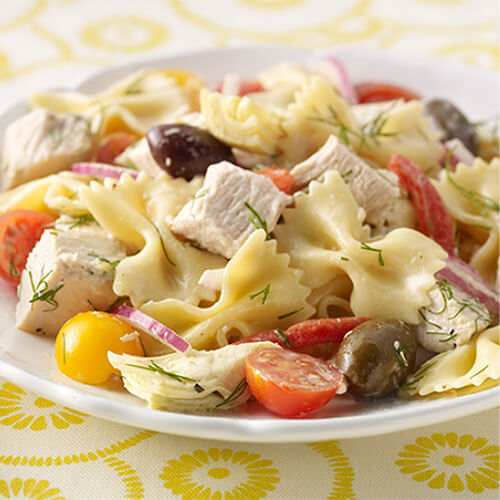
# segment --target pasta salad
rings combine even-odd
[[[66,92],[41,92],[30,96],[31,111],[6,127],[1,153],[0,236],[0,276],[17,290],[16,327],[23,331],[55,338],[55,361],[62,374],[84,384],[103,384],[111,377],[121,377],[125,388],[153,408],[180,412],[223,411],[243,405],[252,396],[273,413],[287,418],[309,415],[344,393],[360,399],[418,396],[498,382],[500,345],[498,286],[499,236],[499,177],[498,136],[488,123],[472,124],[455,104],[440,98],[424,99],[411,90],[385,83],[351,82],[340,60],[330,57],[307,64],[283,63],[267,69],[250,82],[235,74],[225,74],[216,90],[209,89],[198,75],[174,69],[138,71],[95,95]]]

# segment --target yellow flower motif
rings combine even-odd
[[[115,17],[92,24],[82,30],[81,35],[84,42],[95,47],[113,51],[130,52],[136,52],[148,50],[162,43],[169,38],[168,32],[162,24],[158,24],[150,20],[133,16],[135,17]]]
[[[169,460],[159,477],[164,481],[165,488],[171,490],[174,495],[182,495],[182,500],[222,500],[222,498],[231,498],[231,500],[257,500],[266,496],[267,492],[275,489],[275,483],[279,482],[278,470],[272,467],[273,461],[266,459],[262,459],[261,455],[249,453],[245,451],[235,451],[228,449],[211,448],[207,450],[195,450],[192,455],[183,455],[176,459]]]
[[[428,437],[419,437],[415,440],[415,444],[404,445],[404,451],[397,454],[401,459],[395,461],[403,474],[413,474],[412,479],[418,482],[427,482],[427,486],[433,489],[441,489],[446,487],[449,491],[458,492],[464,491],[466,487],[473,493],[480,493],[485,489],[499,489],[499,455],[500,447],[496,445],[489,445],[488,440],[482,437],[476,438],[469,434],[459,436],[455,433],[435,433]]]
[[[355,473],[353,468],[350,463],[349,457],[347,457],[339,446],[337,441],[329,441],[325,442],[311,443],[306,445],[321,454],[324,458],[328,459],[329,465],[332,471],[332,479],[333,487],[328,496],[328,500],[354,500],[355,496],[353,488]]]
[[[243,4],[251,7],[260,8],[272,9],[285,8],[291,7],[304,2],[304,0],[240,0]]]
[[[49,424],[58,429],[64,429],[73,424],[79,424],[83,423],[85,414],[66,407],[60,407],[53,402],[44,398],[29,394],[22,389],[11,383],[4,383],[0,390],[0,425],[10,426],[16,430],[28,428],[35,431],[40,431],[46,429]]]
[[[24,480],[18,477],[11,480],[10,485],[4,480],[0,479],[0,498],[9,498],[16,497],[29,498],[33,500],[65,500],[65,497],[60,496],[60,489],[56,488],[49,488],[50,484],[48,480],[37,480],[32,478]]]

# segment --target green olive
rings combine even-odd
[[[386,396],[398,388],[412,371],[415,363],[416,347],[414,336],[406,324],[397,320],[380,320],[376,319],[367,321],[354,328],[343,340],[335,358],[335,365],[345,376],[349,385],[349,391],[356,396],[371,397],[376,398]]]
[[[474,127],[468,120],[461,110],[457,108],[454,104],[447,100],[443,99],[433,99],[425,102],[425,107],[426,113],[430,115],[443,134],[442,140],[443,142],[457,137],[475,157],[478,153],[479,142],[478,135]]]

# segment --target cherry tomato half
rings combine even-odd
[[[96,161],[102,163],[113,164],[115,158],[121,154],[125,149],[138,140],[138,137],[132,134],[125,132],[115,132],[103,138],[100,143],[96,156]]]
[[[272,180],[276,187],[285,193],[289,194],[291,190],[293,185],[294,179],[293,175],[286,169],[273,167],[269,167],[258,171],[258,174],[265,176]]]
[[[248,385],[253,395],[265,408],[283,417],[301,417],[319,409],[328,403],[336,393],[343,380],[343,375],[332,366],[325,362],[308,355],[294,352],[289,350],[269,348],[255,351],[246,358],[245,368]]]
[[[106,382],[112,374],[119,374],[119,371],[113,368],[108,359],[108,350],[117,354],[129,354],[139,356],[145,355],[139,335],[128,335],[134,333],[135,329],[125,321],[112,314],[98,311],[91,311],[77,314],[63,325],[57,336],[55,344],[55,355],[58,368],[63,374],[76,381],[91,385],[96,385]]]
[[[397,99],[403,99],[407,101],[420,99],[421,96],[414,92],[406,88],[386,83],[368,82],[363,82],[355,85],[355,89],[360,104],[367,103],[371,103],[389,101]]]
[[[256,92],[260,92],[264,90],[263,86],[260,82],[256,81],[248,80],[243,80],[240,84],[238,95],[242,97],[248,94]],[[221,81],[218,85],[216,89],[217,92],[222,92],[224,81]]]
[[[53,223],[55,219],[51,216],[45,213],[31,210],[20,209],[7,212],[0,217],[0,276],[9,282],[19,284],[21,274],[25,267],[28,256],[34,246],[40,238],[44,230]]]

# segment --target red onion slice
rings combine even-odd
[[[102,163],[92,162],[83,162],[79,163],[76,163],[71,166],[71,171],[80,174],[95,177],[104,178],[108,177],[118,179],[124,174],[128,174],[135,180],[138,176],[138,172],[135,170],[111,165]]]
[[[499,299],[499,295],[481,275],[478,271],[468,264],[457,257],[449,256],[446,260],[446,267],[438,272],[438,276],[446,279],[457,286],[470,295],[475,297],[489,309],[493,314],[499,314],[500,304]]]
[[[333,66],[337,73],[339,77],[339,90],[342,96],[347,100],[353,105],[355,105],[359,103],[357,95],[355,90],[350,81],[346,70],[343,64],[336,58],[332,56],[328,56],[325,60]]]
[[[121,317],[134,326],[143,330],[178,351],[184,352],[191,347],[189,343],[173,331],[151,317],[134,308],[123,305],[118,305],[111,310],[111,313]]]

